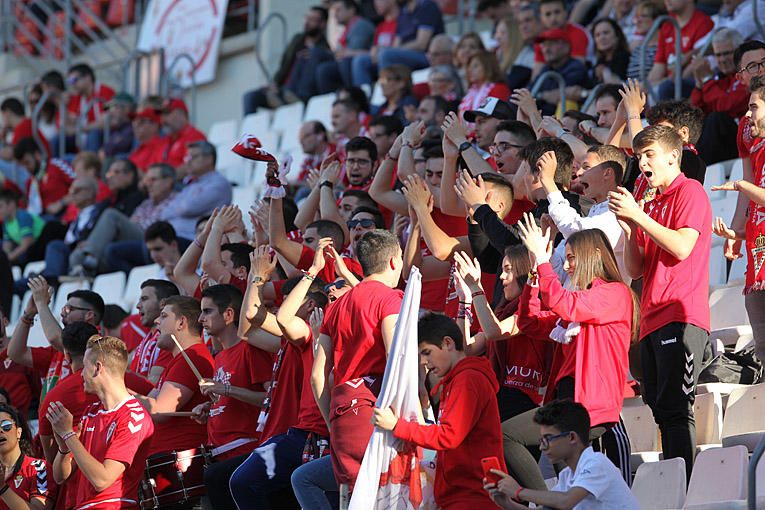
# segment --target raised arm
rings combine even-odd
[[[254,346],[270,352],[276,352],[280,349],[282,331],[277,322],[275,317],[263,304],[263,288],[267,285],[271,285],[268,281],[276,265],[276,259],[270,255],[270,247],[266,245],[256,248],[250,255],[250,269],[247,288],[243,299],[238,332],[239,337],[245,339]]]
[[[444,163],[439,196],[439,207],[444,214],[455,216],[463,216],[467,215],[467,210],[464,203],[458,196],[454,188],[457,177],[457,166],[459,155],[458,147],[445,135],[442,139],[442,145],[444,157]]]
[[[237,224],[241,219],[241,212],[237,206],[231,205],[226,205],[221,209],[219,213],[212,222],[212,226],[201,256],[201,266],[203,271],[211,278],[217,282],[223,284],[229,283],[231,276],[230,271],[223,265],[221,255],[221,246],[224,235],[229,232],[235,229]]]
[[[467,126],[460,120],[455,112],[450,112],[446,117],[443,124],[444,137],[448,137],[453,143],[458,148],[467,142]],[[467,166],[474,175],[486,172],[496,172],[489,163],[479,154],[473,145],[462,151],[461,155]]]
[[[421,120],[420,122],[410,124],[404,128],[404,130],[400,136],[401,142],[398,152],[397,176],[399,180],[403,182],[407,177],[415,174],[414,158],[413,154],[415,149],[420,146],[425,132],[425,128],[424,124]]]
[[[192,295],[200,281],[200,277],[197,273],[197,267],[203,251],[211,232],[213,224],[219,212],[216,208],[205,224],[205,226],[199,236],[189,245],[180,258],[173,271],[173,277],[175,281],[188,295]]]
[[[406,200],[402,194],[394,190],[392,186],[393,172],[396,166],[395,161],[399,159],[402,139],[400,134],[396,139],[388,154],[386,154],[375,175],[369,189],[369,193],[372,199],[380,205],[401,215],[406,215],[408,211],[408,206]]]
[[[330,417],[330,409],[331,389],[329,382],[334,363],[333,356],[333,344],[331,339],[328,335],[321,333],[318,338],[316,347],[314,349],[314,362],[312,367],[311,380],[311,386],[318,406],[327,425],[331,430]]]
[[[269,237],[272,248],[294,266],[298,265],[302,251],[302,245],[288,239],[284,222],[282,199],[278,198],[270,198],[269,225]]]
[[[302,202],[294,221],[296,227],[302,231],[305,231],[308,225],[317,219],[316,216],[319,211],[320,199],[320,194],[319,181],[320,175],[319,170],[313,169],[310,173],[308,179],[308,183],[311,189],[309,194],[303,202]]]
[[[351,240],[350,232],[346,223],[339,214],[336,197],[334,191],[339,179],[340,169],[340,163],[335,161],[322,169],[320,180],[320,215],[322,220],[327,220],[335,222],[342,228],[345,240]]]
[[[303,277],[293,289],[285,298],[276,315],[277,322],[289,342],[302,347],[310,338],[310,330],[307,323],[296,315],[300,307],[303,303],[315,278],[325,265],[326,261],[324,252],[332,242],[331,238],[321,238],[317,247],[312,264]]]
[[[43,330],[46,338],[52,347],[63,353],[63,346],[61,340],[61,335],[62,329],[58,321],[54,316],[49,305],[52,295],[52,291],[49,287],[46,279],[42,276],[38,276],[30,279],[28,283],[29,287],[32,291],[32,298],[35,302]]]

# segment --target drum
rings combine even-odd
[[[164,508],[178,504],[182,504],[197,499],[206,494],[206,489],[204,483],[204,470],[210,462],[210,453],[203,445],[198,448],[158,454],[149,457],[146,462],[146,469],[144,478],[139,485],[139,505],[142,510]]]

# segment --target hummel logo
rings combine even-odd
[[[132,434],[133,433],[134,434],[142,429],[142,424],[139,424],[135,425],[131,422],[128,422],[128,427]]]
[[[661,345],[666,345],[676,343],[677,339],[676,337],[660,341]]]
[[[144,413],[139,413],[131,412],[131,419],[137,421],[143,420],[144,416]]]

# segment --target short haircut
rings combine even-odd
[[[57,70],[50,70],[43,74],[40,80],[40,83],[50,87],[53,87],[59,90],[63,91],[65,88],[65,81],[63,75]]]
[[[35,140],[31,137],[25,137],[20,140],[14,145],[13,152],[14,157],[17,161],[23,159],[26,155],[31,154],[42,154],[42,151]]]
[[[344,92],[348,94],[348,99],[356,105],[355,109],[358,113],[362,111],[368,113],[370,109],[369,99],[366,93],[362,88],[355,86],[345,86],[338,89],[337,93]],[[333,105],[338,102],[337,101],[334,102]]]
[[[589,445],[590,442],[589,437],[591,424],[589,415],[585,407],[581,404],[568,399],[552,401],[542,407],[538,408],[534,415],[534,422],[538,424],[556,428],[560,433],[567,432],[575,432],[584,445]]]
[[[355,99],[350,98],[348,99],[339,99],[334,101],[332,105],[333,107],[338,106],[342,106],[347,110],[354,113],[359,114],[362,110],[362,106]]]
[[[0,412],[9,412],[5,409],[13,409],[15,412],[15,408],[11,407],[14,406],[9,393],[4,387],[0,387],[0,394],[5,400],[7,404],[0,403]]]
[[[506,0],[479,0],[476,9],[476,13],[482,13],[486,11],[491,8],[495,8],[503,6],[507,3]]]
[[[357,189],[351,189],[343,191],[342,197],[356,197],[358,201],[357,207],[366,206],[366,207],[377,208],[378,206],[376,202],[372,198],[369,193],[363,190]]]
[[[217,151],[214,145],[209,142],[204,140],[200,140],[188,144],[186,148],[192,148],[199,149],[202,154],[211,157],[214,165],[217,163]]]
[[[620,149],[612,145],[597,145],[589,148],[587,152],[596,154],[601,160],[603,164],[614,171],[616,184],[620,184],[624,175],[627,163],[627,158],[625,153]]]
[[[740,32],[727,27],[723,27],[714,32],[712,39],[712,44],[718,43],[726,41],[730,42],[734,48],[739,47],[743,42],[743,37]]]
[[[751,93],[757,93],[761,100],[765,100],[765,76],[756,76],[751,79],[749,88]]]
[[[441,144],[437,145],[433,144],[423,148],[423,156],[425,160],[434,159],[439,159],[444,158],[443,148]]]
[[[157,221],[149,226],[146,230],[144,236],[144,241],[148,242],[159,238],[166,243],[169,244],[177,240],[177,235],[175,229],[169,222],[163,221]]]
[[[336,247],[343,245],[345,237],[342,227],[336,222],[329,220],[317,220],[307,225],[306,229],[311,228],[315,228],[320,238],[328,237],[332,239]]]
[[[355,0],[332,0],[331,2],[332,4],[337,3],[342,3],[346,8],[351,9],[358,13],[359,11],[359,7]]]
[[[160,168],[160,177],[165,178],[171,178],[175,181],[177,175],[176,171],[174,167],[166,163],[163,162],[154,163],[149,165],[148,169],[155,168]]]
[[[63,347],[71,356],[76,357],[83,356],[86,350],[89,339],[94,335],[98,335],[98,329],[92,324],[82,321],[76,321],[65,326],[61,333],[61,339]]]
[[[105,328],[112,329],[117,327],[124,321],[128,314],[122,307],[116,304],[106,304],[102,323]]]
[[[365,277],[370,275],[383,273],[388,267],[388,261],[400,252],[400,247],[397,238],[390,232],[380,229],[368,232],[363,235],[356,245],[356,250],[357,258],[362,268]]]
[[[134,183],[137,184],[139,179],[139,172],[138,168],[133,161],[127,158],[117,158],[111,163],[113,164],[118,162],[123,164],[125,171],[133,176]]]
[[[356,136],[347,142],[345,148],[346,154],[352,151],[367,151],[373,165],[377,161],[378,155],[377,146],[371,139],[361,136]]]
[[[95,82],[95,74],[93,68],[87,64],[83,63],[79,63],[74,65],[68,70],[68,74],[75,73],[82,76],[90,77]]]
[[[153,279],[146,279],[140,286],[141,290],[147,287],[153,288],[159,302],[172,296],[176,296],[180,295],[179,289],[174,283],[167,280]]]
[[[185,296],[171,296],[163,300],[162,307],[169,306],[175,315],[186,319],[189,331],[197,336],[201,336],[202,331],[202,327],[198,320],[200,312],[200,302],[193,297]]]
[[[441,112],[445,115],[449,113],[450,108],[448,103],[445,98],[439,95],[428,95],[421,100],[421,102],[428,100],[434,102],[434,109],[435,113]]]
[[[514,199],[514,191],[510,182],[502,175],[495,172],[484,172],[479,175],[485,183],[492,185],[492,191],[498,193],[504,199],[505,205],[505,210],[503,211],[501,216],[507,214],[512,207]]]
[[[662,121],[669,122],[676,130],[686,126],[689,131],[689,142],[695,144],[701,135],[703,125],[704,115],[703,111],[686,101],[664,101],[658,103],[649,109],[645,117],[651,125],[655,125]]]
[[[72,163],[72,167],[74,167],[78,164],[82,164],[86,169],[94,169],[97,177],[101,177],[102,162],[100,157],[96,152],[88,151],[82,151],[76,155]]]
[[[540,0],[539,3],[540,6],[547,4],[555,3],[559,3],[563,5],[565,10],[568,10],[566,6],[566,4],[565,0]]]
[[[622,85],[618,84],[604,84],[598,91],[595,97],[595,101],[596,101],[604,97],[609,97],[613,99],[616,106],[618,106],[622,99],[621,97],[620,90],[622,89]]]
[[[319,134],[323,135],[325,142],[328,138],[327,130],[323,123],[317,120],[311,120],[306,122],[312,126],[312,132],[315,134]]]
[[[8,111],[18,116],[23,117],[25,114],[24,106],[20,100],[14,97],[4,99],[0,105],[0,111],[4,112]]]
[[[67,300],[73,298],[80,299],[92,307],[95,317],[95,322],[100,323],[103,317],[105,305],[103,299],[99,294],[89,290],[82,289],[71,292],[67,295]]]
[[[385,135],[388,136],[395,134],[397,135],[402,133],[404,128],[403,124],[399,118],[392,115],[380,115],[373,118],[369,124],[369,127],[376,126],[383,126]]]
[[[243,296],[241,291],[236,287],[230,284],[219,284],[208,287],[202,291],[201,298],[210,298],[221,313],[225,312],[226,308],[231,308],[234,312],[234,323],[238,325],[239,321],[239,316],[242,305]]]
[[[363,213],[371,214],[374,218],[376,228],[381,229],[385,229],[385,221],[383,216],[379,209],[365,206],[358,206],[351,212],[350,218],[354,218],[353,217],[358,214]]]
[[[745,42],[736,48],[733,55],[736,71],[740,71],[740,65],[744,54],[750,51],[761,50],[765,50],[765,42],[757,40],[750,40]]]
[[[128,352],[126,344],[119,338],[111,336],[102,336],[95,334],[87,341],[87,350],[89,353],[89,359],[99,362],[111,372],[115,374],[124,374],[127,368],[128,360]]]
[[[322,21],[326,23],[328,19],[328,10],[322,6],[320,5],[315,5],[311,7],[310,6],[310,10],[314,11],[320,14]]]
[[[8,203],[13,203],[18,205],[19,201],[20,201],[21,197],[17,192],[9,189],[0,189],[0,201]]]
[[[537,173],[536,165],[538,160],[545,152],[554,151],[557,161],[557,166],[554,178],[555,183],[560,186],[568,186],[572,175],[572,167],[574,158],[573,153],[568,144],[557,138],[547,137],[543,137],[525,147],[521,152],[521,157],[529,164],[531,172],[535,174]]]
[[[245,267],[248,273],[250,269],[250,254],[254,249],[251,245],[243,243],[228,243],[221,245],[221,251],[227,251],[231,253],[231,258],[234,268]]]
[[[497,132],[503,131],[511,134],[518,138],[519,144],[525,146],[531,144],[537,139],[533,129],[527,124],[523,122],[515,120],[505,120],[498,123]]]
[[[682,154],[683,141],[676,129],[661,125],[652,125],[643,130],[635,136],[632,144],[633,148],[636,153],[655,143],[659,144],[663,148],[668,151],[677,150]]]
[[[313,294],[323,294],[326,300],[326,295],[323,290],[327,282],[324,282],[320,277],[316,277],[310,285],[307,294],[309,298]],[[281,290],[283,295],[287,295],[292,292],[297,285],[303,278],[302,274],[286,280],[282,286]]]
[[[445,337],[451,337],[455,344],[455,348],[459,351],[464,351],[464,339],[461,330],[453,319],[443,314],[439,313],[428,312],[421,317],[418,322],[418,344],[426,343],[440,347]]]

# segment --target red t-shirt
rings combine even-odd
[[[295,348],[301,350],[301,354],[303,370],[302,385],[300,396],[300,406],[296,428],[318,434],[322,436],[329,436],[329,431],[314,396],[311,384],[311,373],[314,359],[313,350],[313,335],[309,333],[309,336],[303,346]]]
[[[141,376],[146,377],[150,375],[151,369],[155,366],[161,366],[166,368],[173,359],[171,352],[161,349],[157,346],[157,342],[159,335],[159,330],[150,330],[135,349],[129,368],[129,370]]]
[[[571,57],[586,57],[588,52],[589,42],[589,36],[586,30],[581,25],[570,23],[568,23],[562,28],[567,32],[570,39],[571,47]],[[545,61],[541,49],[541,44],[537,42],[534,46],[535,56],[535,62],[540,63],[544,63]]]
[[[219,352],[214,358],[215,370],[214,381],[258,392],[264,392],[264,383],[270,381],[272,361],[270,354],[249,344],[245,341],[241,341],[234,346]],[[238,439],[247,438],[257,439],[257,419],[260,408],[237,399],[221,395],[217,400],[213,400],[207,424],[208,442],[217,448]],[[251,452],[257,444],[252,442],[221,454],[215,458],[225,459]]]
[[[107,459],[121,462],[126,465],[126,469],[110,487],[98,493],[91,483],[87,480],[79,469],[74,472],[74,481],[77,488],[76,507],[80,509],[89,508],[110,509],[137,507],[136,499],[139,481],[143,478],[150,443],[155,429],[151,418],[136,398],[130,397],[112,410],[106,410],[100,402],[91,406],[83,416],[80,427],[81,433],[80,440],[87,450],[97,461],[102,463]]]
[[[24,456],[20,469],[16,476],[8,479],[8,485],[11,490],[27,502],[34,500],[38,500],[44,504],[48,500],[55,500],[56,496],[56,486],[52,476],[49,474],[49,470],[45,460]],[[5,502],[0,499],[0,510],[10,510]]]
[[[186,417],[172,417],[156,424],[154,437],[149,451],[150,455],[171,450],[184,450],[198,447],[206,442],[207,438],[206,426],[200,424]],[[192,397],[176,411],[192,411],[194,407],[208,400],[202,395],[199,389],[199,382],[183,356],[179,353],[174,357],[160,377],[156,388],[161,391],[163,385],[170,382],[179,384],[193,391]],[[214,371],[214,361],[207,347],[202,343],[197,343],[184,350],[203,378],[212,378]]]
[[[3,350],[0,354],[0,387],[4,388],[10,395],[11,404],[15,407],[26,417],[34,394],[34,375],[32,369],[19,364],[11,360],[7,356],[7,351]]]
[[[754,138],[751,133],[751,127],[749,118],[745,115],[740,118],[737,134],[737,145],[739,156],[740,158],[745,159],[750,157],[750,150],[754,142]]]
[[[443,312],[445,306],[448,290],[449,278],[439,279],[441,280],[425,281],[422,282],[421,297],[421,308],[434,311]],[[452,237],[459,237],[467,235],[467,223],[464,217],[455,216],[444,214],[439,208],[434,207],[431,215],[436,225],[440,228],[448,235]],[[431,254],[423,240],[421,246],[423,256],[427,256]]]
[[[132,352],[136,348],[151,329],[142,325],[140,318],[140,314],[136,313],[127,317],[123,322],[120,328],[120,337],[127,346],[128,352]]]
[[[395,38],[397,26],[397,19],[396,18],[389,20],[384,20],[378,24],[374,34],[373,45],[382,48],[392,46]]]
[[[71,374],[48,392],[40,405],[40,412],[43,416],[52,402],[60,402],[74,416],[74,423],[78,423],[87,407],[98,402],[98,397],[94,394],[84,392],[82,369]],[[146,394],[153,389],[153,385],[146,379],[127,371],[125,375],[125,383],[128,388],[140,394]],[[52,436],[53,432],[49,421],[44,418],[39,420],[39,435]]]
[[[70,165],[64,161],[59,159],[52,159],[48,163],[45,173],[39,184],[39,193],[44,208],[62,199],[68,194],[69,188],[76,176]]]
[[[165,162],[176,168],[183,164],[187,153],[187,144],[197,141],[206,140],[206,135],[189,124],[173,136],[164,137],[164,142],[160,148],[161,161]]]
[[[325,267],[316,275],[326,283],[333,282],[337,277],[334,266],[334,261],[325,254]],[[309,269],[312,264],[315,253],[315,251],[307,246],[303,246],[300,258],[295,268],[305,270]],[[342,256],[342,258],[347,268],[356,275],[363,276],[363,271],[360,264],[354,259]]]
[[[765,206],[749,200],[749,218],[746,224],[746,250],[748,257],[745,288],[745,292],[751,292],[765,289],[765,271],[763,270],[765,259]],[[765,189],[765,139],[759,138],[751,148],[751,160],[754,184]]]
[[[15,146],[17,144],[24,138],[33,138],[32,123],[30,118],[25,117],[13,130],[11,144]],[[49,158],[52,154],[48,141],[46,138],[38,128],[37,134]]]
[[[111,87],[101,84],[95,84],[94,88],[94,92],[91,97],[87,97],[76,95],[71,96],[67,108],[68,112],[73,115],[78,116],[85,108],[89,102],[95,100],[95,102],[88,112],[87,117],[89,124],[104,115],[104,106],[114,97],[115,93]]]
[[[714,28],[714,23],[709,16],[697,9],[691,18],[685,26],[681,28],[681,50],[683,54],[690,53],[701,39]],[[660,28],[656,55],[654,62],[668,65],[668,74],[671,76],[674,70],[675,52],[675,27],[670,23],[665,21]]]
[[[33,365],[33,369],[42,379],[42,386],[40,400],[44,399],[45,395],[49,391],[61,380],[68,376],[71,372],[70,366],[63,353],[50,346],[46,347],[32,347],[31,350]]]
[[[294,427],[297,422],[301,398],[301,388],[303,377],[303,363],[300,349],[282,337],[282,346],[274,361],[272,372],[272,385],[268,393],[267,401],[261,411],[259,422],[264,424],[260,436],[261,444],[272,437],[285,433],[290,427]]]
[[[709,288],[709,259],[711,247],[711,233],[712,215],[710,202],[702,185],[680,173],[663,193],[657,193],[655,198],[645,205],[647,214],[660,224],[670,229],[692,228],[700,234],[690,255],[684,261],[679,261],[666,251],[662,249],[639,228],[637,232],[637,243],[644,251],[644,280],[641,301],[641,318],[640,339],[672,322],[690,323],[706,331],[710,331],[710,316],[708,296]]]
[[[320,332],[332,338],[334,354],[334,385],[337,386],[350,380],[366,376],[384,374],[387,357],[382,335],[382,320],[391,315],[398,315],[404,294],[401,290],[391,289],[384,284],[373,280],[364,280],[332,304],[327,311]]]
[[[167,142],[161,136],[156,136],[146,142],[139,145],[129,154],[128,159],[134,163],[144,174],[152,164],[162,162],[163,160],[164,152]]]

